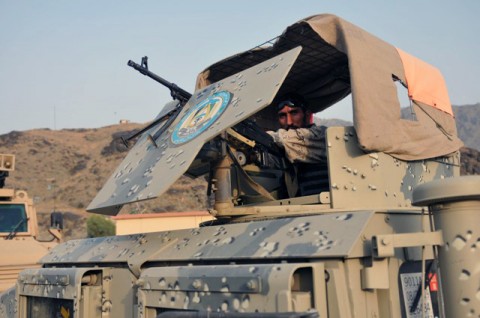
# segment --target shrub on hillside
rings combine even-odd
[[[126,138],[127,138],[140,130],[136,129],[133,129],[135,130],[117,132],[112,134],[112,140],[109,145],[106,146],[102,149],[101,154],[103,156],[109,156],[114,154],[121,153],[125,152],[129,150],[125,145],[121,138],[121,137]],[[132,145],[134,144],[133,142]]]
[[[110,220],[101,215],[93,214],[87,220],[87,237],[91,238],[96,237],[112,236],[115,235],[115,224]]]

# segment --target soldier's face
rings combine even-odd
[[[305,114],[302,108],[298,107],[293,107],[285,106],[278,112],[278,116],[280,127],[287,130],[293,128],[291,129],[301,128],[305,126]]]

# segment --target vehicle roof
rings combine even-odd
[[[272,104],[278,102],[283,95],[293,92],[303,95],[314,112],[322,111],[352,93],[354,122],[361,146],[366,151],[382,151],[400,159],[409,160],[416,160],[437,157],[457,151],[463,145],[457,136],[455,122],[444,79],[438,69],[400,50],[354,25],[336,16],[329,14],[320,14],[303,19],[288,27],[280,36],[250,50],[231,56],[208,67],[198,75],[196,89],[199,89],[268,59],[299,45],[304,48],[284,82]],[[401,110],[394,78],[399,80],[408,87],[408,92],[416,117],[415,121],[401,119]]]

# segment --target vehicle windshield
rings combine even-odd
[[[15,230],[17,232],[27,232],[27,227],[25,207],[23,204],[0,204],[0,233],[4,232],[9,233]]]

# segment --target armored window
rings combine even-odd
[[[11,231],[18,232],[27,232],[27,218],[25,210],[25,206],[21,204],[2,204],[0,207],[0,232],[10,233]]]

